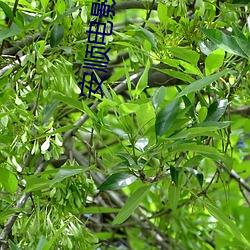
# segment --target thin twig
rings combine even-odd
[[[39,81],[37,92],[36,99],[33,109],[33,113],[35,116],[37,109],[40,95],[41,86],[42,82],[41,84],[42,81],[40,79],[40,83]]]
[[[147,23],[145,22],[149,20],[152,10],[153,6],[154,8],[155,0],[153,0],[150,8],[148,12],[147,12],[146,21],[144,21],[144,22],[141,27],[144,28],[146,24]]]
[[[13,13],[14,18],[15,16],[19,0],[15,0],[15,1],[12,13]],[[2,55],[3,50],[5,46],[6,41],[5,38],[2,42],[2,44],[0,48],[0,55]],[[8,22],[8,28],[10,28],[12,23],[12,20],[9,19]]]

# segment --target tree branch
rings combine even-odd
[[[148,1],[149,2],[141,2],[137,1],[139,2],[133,1],[134,2],[129,1],[127,2],[122,2],[116,3],[116,4],[113,9],[113,10],[117,12],[128,9],[147,9],[152,5],[151,9],[153,10],[157,10],[157,8],[158,4],[156,3],[152,4],[152,3]]]
[[[26,46],[30,45],[34,42],[38,40],[39,40],[45,36],[46,32],[41,32],[37,33],[32,36],[28,36],[24,39],[13,44],[13,47],[7,48],[3,50],[3,55],[15,55],[18,51],[22,49]]]
[[[9,217],[9,218],[5,224],[0,235],[0,243],[8,236],[11,231],[12,228],[18,216],[17,214],[13,214],[13,215]],[[27,201],[29,197],[31,194],[31,192],[27,192],[26,194],[25,192],[17,202],[14,208],[15,209],[19,209],[23,207]],[[34,174],[37,174],[44,171],[44,170],[48,164],[48,162],[43,162],[36,170]]]

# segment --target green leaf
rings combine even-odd
[[[65,223],[60,229],[55,232],[53,236],[45,245],[42,250],[47,250],[51,249],[52,246],[54,242],[65,229],[68,225],[70,223],[68,222],[69,223],[63,222]]]
[[[164,73],[168,75],[181,80],[184,81],[191,83],[191,82],[195,81],[195,79],[187,74],[182,72],[171,69],[162,69],[156,68],[156,70]]]
[[[130,114],[135,112],[140,109],[140,105],[139,104],[131,103],[121,103],[123,104],[119,105],[120,113],[123,114]]]
[[[237,24],[232,23],[232,34],[233,36],[241,39],[247,42],[248,42],[247,38],[245,36],[242,32],[236,25]]]
[[[19,12],[17,12],[16,15],[18,17],[14,17],[14,21],[20,28],[24,28],[24,19],[23,15]]]
[[[204,181],[204,177],[202,173],[193,168],[186,167],[185,169],[193,175],[195,176],[199,183],[202,188],[202,186]]]
[[[50,119],[53,115],[56,109],[58,108],[59,102],[55,100],[52,100],[51,103],[47,104],[44,105],[44,108],[42,114],[42,124],[46,124]]]
[[[202,106],[198,112],[198,117],[200,122],[203,122],[205,119],[207,115],[208,109],[204,106]]]
[[[20,248],[16,245],[10,240],[8,241],[10,249],[11,250],[23,250]]]
[[[179,172],[182,170],[179,168],[175,168],[177,167],[170,166],[170,172],[171,178],[175,185],[178,186]]]
[[[148,73],[150,66],[150,62],[149,59],[146,65],[145,69],[140,78],[137,84],[134,95],[135,97],[136,99],[142,91],[147,87],[148,83]]]
[[[65,167],[60,169],[54,178],[51,183],[51,186],[55,184],[56,183],[60,182],[66,178],[68,178],[68,177],[76,175],[80,173],[85,172],[86,169],[82,167],[78,167],[68,166],[67,168]]]
[[[23,208],[15,209],[7,207],[5,211],[0,212],[0,222],[3,223],[4,223],[6,219],[8,219],[9,216],[15,213],[22,212],[25,210]]]
[[[228,218],[223,212],[211,204],[200,199],[203,203],[210,214],[214,217],[220,222],[221,222],[226,229],[234,236],[239,240],[246,246],[249,248],[250,248],[250,243],[240,231],[233,221]]]
[[[47,6],[49,2],[49,0],[40,0],[41,4],[44,9],[46,9]]]
[[[0,1],[0,8],[2,8],[6,16],[12,21],[14,21],[14,17],[13,13],[11,9],[7,4],[2,1]]]
[[[236,40],[238,44],[245,54],[249,57],[250,57],[250,43],[249,41],[239,28],[234,24],[232,24],[232,33]],[[243,75],[243,72],[242,73]]]
[[[50,41],[51,48],[52,47],[56,47],[61,41],[63,37],[64,31],[63,25],[59,24],[55,26],[54,27],[51,32]]]
[[[68,105],[77,109],[83,112],[85,112],[84,108],[83,107],[82,103],[77,100],[73,98],[68,97],[56,92],[54,92],[53,97],[62,102],[68,104]]]
[[[232,54],[238,55],[242,57],[246,57],[246,55],[241,48],[237,42],[236,38],[232,36],[229,36],[225,34],[221,31],[216,29],[208,29],[200,28],[201,32],[202,32],[213,42],[220,48]]]
[[[100,190],[117,190],[129,185],[134,182],[137,178],[133,175],[124,172],[121,172],[113,174],[106,179],[98,188]]]
[[[120,209],[111,207],[94,206],[90,206],[92,207],[82,207],[80,210],[81,214],[97,214],[110,213],[114,213],[119,212]]]
[[[188,73],[200,76],[201,77],[203,77],[203,75],[197,66],[193,66],[193,65],[187,62],[180,60],[179,59],[179,64],[183,69],[184,67],[184,72],[187,73]]]
[[[177,209],[178,202],[180,197],[180,189],[174,184],[176,183],[171,182],[168,190],[168,203],[170,208],[174,211]]]
[[[117,215],[112,223],[113,224],[120,224],[126,220],[134,211],[136,209],[143,199],[147,194],[151,186],[149,185],[145,185],[139,188],[131,195],[130,196],[127,201],[121,209]]]
[[[166,107],[162,109],[156,117],[155,126],[156,136],[161,136],[165,134],[167,132],[174,122],[177,116],[179,108],[179,103],[178,99],[174,99],[171,103],[169,103]]]
[[[153,48],[157,48],[157,45],[155,39],[155,35],[151,32],[150,31],[139,26],[139,30],[136,31],[134,36],[136,39],[137,37],[140,42],[141,40],[141,43],[146,40],[146,41],[150,42],[150,43]]]
[[[165,4],[161,2],[158,3],[157,11],[158,17],[161,23],[166,24],[168,20],[167,12],[167,8],[166,4]]]
[[[225,70],[220,72],[219,72],[201,79],[194,82],[189,85],[177,95],[177,98],[187,94],[193,92],[197,91],[203,88],[217,80],[224,75],[232,71],[228,70]]]
[[[153,95],[151,99],[153,106],[156,112],[158,108],[163,101],[166,93],[166,87],[162,86],[159,88],[158,88],[154,95]]]
[[[204,122],[213,121],[219,121],[220,119],[224,114],[226,110],[228,104],[228,100],[226,99],[221,99],[223,100],[216,101],[210,105],[208,109],[208,113],[206,118]]]
[[[210,53],[218,48],[218,46],[208,39],[204,40],[205,41],[200,40],[198,41],[201,52],[206,55],[209,55]]]
[[[203,121],[205,122],[198,123],[192,126],[195,127],[217,127],[217,129],[222,129],[227,127],[231,124],[233,123],[230,121],[216,122],[218,121]]]
[[[24,191],[25,192],[37,191],[42,190],[49,188],[51,184],[51,180],[46,179],[41,177],[38,178],[37,176],[26,177],[26,187]]]
[[[199,165],[200,163],[204,158],[202,155],[196,155],[186,161],[184,165],[185,169],[186,167],[189,168],[193,168],[195,165],[195,167]]]
[[[189,49],[178,47],[168,48],[169,51],[172,52],[175,57],[179,58],[191,63],[192,65],[196,66],[199,60],[200,54],[197,52]]]
[[[50,12],[46,12],[44,15],[40,16],[35,16],[37,17],[31,19],[33,20],[25,26],[24,30],[26,31],[31,29],[35,30],[33,29],[37,29],[37,28],[45,18],[51,15],[51,11],[48,11]]]
[[[73,7],[73,8],[66,11],[57,17],[55,21],[54,20],[53,24],[57,23],[61,20],[74,12],[75,12],[79,9],[83,7],[83,5],[79,5],[75,7]]]
[[[195,137],[204,135],[205,136],[207,132],[214,131],[220,128],[217,127],[193,127],[183,130],[176,134],[171,136],[170,139],[188,139],[193,138]]]
[[[14,173],[13,173],[7,169],[3,168],[0,168],[0,182],[4,188],[5,189],[12,194],[14,194],[16,191],[18,187],[18,181]]]
[[[188,110],[188,113],[190,117],[194,120],[196,120],[196,116],[195,114],[193,104],[192,106],[191,102],[187,96],[182,96],[183,102],[184,100],[185,108],[189,109]],[[181,92],[181,88],[180,90],[179,86],[176,86],[179,92]]]
[[[205,61],[205,72],[207,76],[210,75],[220,69],[223,64],[224,61],[225,51],[221,49],[218,49],[209,54]]]
[[[250,43],[244,36],[244,39],[243,39],[239,37],[235,37],[236,40],[238,44],[245,54],[249,57],[250,57]]]
[[[43,235],[41,235],[37,246],[36,249],[37,250],[43,250],[43,248],[46,244],[48,242],[45,236]]]
[[[23,32],[24,30],[19,28],[18,26],[14,25],[10,28],[0,30],[0,41],[2,41],[7,38],[14,36],[16,36]]]
[[[186,143],[174,145],[171,149],[171,153],[178,152],[185,150],[196,152],[215,161],[221,160],[230,168],[231,168],[232,162],[230,162],[231,160],[232,159],[225,154],[219,152],[216,148],[205,145],[197,145],[197,144],[193,142],[191,143]]]
[[[32,139],[33,141],[39,139],[50,136],[51,135],[60,134],[64,132],[67,132],[69,130],[79,128],[79,126],[71,125],[67,125],[65,126],[64,126],[54,130],[53,132],[45,133],[43,135],[39,135],[36,137],[35,137]]]

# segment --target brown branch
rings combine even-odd
[[[219,164],[219,167],[226,171],[230,176],[233,179],[237,181],[239,185],[245,189],[246,191],[250,192],[250,186],[233,170],[229,170],[224,163],[220,163],[222,164]]]
[[[250,106],[242,106],[242,107],[235,109],[231,109],[230,112],[232,114],[240,115],[247,118],[250,118]]]
[[[20,64],[20,60],[21,62],[24,61],[27,56],[28,55],[25,55],[21,57],[20,56],[19,60],[15,60],[13,63],[8,65],[1,69],[0,70],[0,77],[2,76],[8,71],[12,69],[14,70],[18,69],[21,65]],[[51,49],[50,45],[46,45],[45,48],[45,53],[50,51]]]
[[[14,43],[13,46],[14,47],[7,48],[3,50],[3,55],[15,55],[18,51],[22,49],[26,46],[28,46],[35,42],[35,41],[39,40],[45,36],[46,32],[43,31],[35,34],[31,36],[28,36],[24,39],[20,41]]]

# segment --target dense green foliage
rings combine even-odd
[[[84,59],[90,22],[98,19],[90,15],[92,0],[62,0],[56,1],[11,0],[0,3],[0,110],[0,249],[34,249],[38,250],[61,249],[218,249],[250,249],[250,209],[250,185],[249,153],[250,141],[250,99],[249,68],[250,46],[248,1],[178,0],[143,2],[145,1],[116,1],[113,34],[105,37],[106,46],[111,48],[107,79],[102,85],[104,97],[98,92],[90,98],[80,96],[80,88],[78,84],[82,80]],[[103,76],[96,72],[99,79]],[[101,18],[105,22],[111,19]]]

